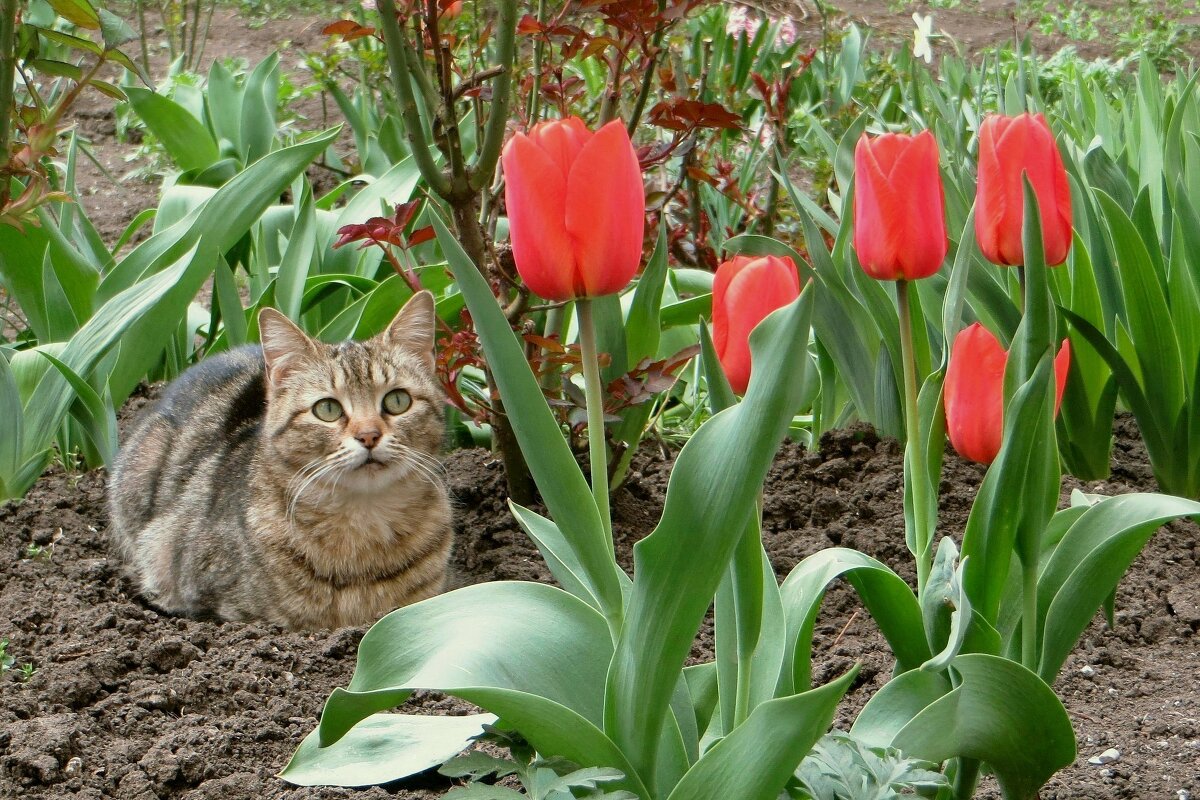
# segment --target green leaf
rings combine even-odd
[[[797,301],[767,317],[751,334],[751,351],[756,365],[744,401],[711,418],[692,437],[679,454],[670,479],[662,519],[653,532],[634,547],[636,579],[608,681],[605,728],[644,776],[655,774],[659,739],[672,695],[693,640],[738,540],[729,532],[743,529],[774,455],[808,386],[806,351],[814,294],[806,289]],[[695,559],[695,552],[705,552],[705,559]]]
[[[101,33],[106,50],[113,50],[128,42],[138,39],[138,34],[121,18],[105,9],[99,9],[98,14]]]
[[[450,759],[437,769],[440,774],[453,778],[467,778],[473,781],[477,781],[490,776],[501,777],[516,773],[520,766],[514,761],[498,757],[476,750]]]
[[[111,464],[117,455],[118,437],[115,412],[110,394],[106,390],[103,396],[69,367],[45,350],[37,351],[52,364],[67,380],[77,397],[78,410],[75,414],[103,464]]]
[[[569,543],[555,523],[531,510],[510,501],[509,505],[511,513],[538,548],[553,576],[562,588],[602,612],[600,601],[588,588],[583,567]],[[627,587],[631,583],[622,572],[623,584]]]
[[[317,228],[314,203],[310,185],[305,181],[305,190],[296,213],[296,219],[278,270],[276,285],[276,300],[279,310],[294,321],[299,319],[300,307],[306,279],[314,268],[319,272],[319,265],[316,260]]]
[[[881,687],[868,701],[857,717],[851,729],[851,735],[857,740],[870,747],[882,748],[889,747],[898,733],[923,710],[950,692],[954,688],[948,673],[914,669],[895,676]]]
[[[1052,357],[1046,353],[1032,376],[1005,407],[1003,445],[996,459],[989,468],[972,507],[963,538],[962,556],[970,559],[970,568],[964,572],[964,583],[973,606],[990,625],[996,626],[1014,548],[1026,563],[1040,555],[1040,550],[1031,551],[1052,515],[1058,492],[1058,468],[1057,449],[1054,445]]]
[[[183,171],[202,170],[217,161],[219,154],[217,145],[201,121],[173,100],[143,87],[130,86],[125,89],[132,108],[159,140],[177,166]]]
[[[26,67],[48,76],[65,77],[77,82],[82,79],[83,71],[81,67],[75,64],[55,60],[38,58],[26,62]]]
[[[660,320],[663,292],[668,272],[666,227],[660,230],[659,240],[653,253],[635,288],[625,325],[626,355],[627,368],[635,368],[643,359],[651,358],[657,353],[661,326]]]
[[[464,787],[456,787],[452,789],[444,796],[444,800],[527,800],[527,795],[507,787],[476,784],[470,784]]]
[[[60,360],[78,375],[87,375],[111,347],[122,341],[122,358],[127,353],[159,353],[167,339],[173,335],[178,321],[212,268],[212,260],[201,257],[193,250],[184,254],[177,263],[118,295],[98,310],[70,341],[61,353]],[[28,402],[27,437],[23,450],[27,458],[47,448],[73,399],[73,395],[65,378],[56,372],[44,375]]]
[[[308,735],[278,777],[292,785],[362,787],[387,783],[437,766],[470,745],[472,738],[482,733],[484,726],[496,722],[496,716],[489,714],[458,716],[422,716],[395,714],[375,714],[360,722],[335,744],[321,748],[317,730]]]
[[[596,727],[602,713],[605,676],[613,651],[605,619],[583,602],[554,587],[531,583],[495,582],[462,588],[394,611],[375,624],[362,639],[356,670],[347,689],[336,689],[324,707],[319,730],[322,747],[334,744],[362,719],[402,703],[416,689],[435,690],[458,696],[498,715],[515,728],[542,753],[559,755],[583,766],[609,766],[623,771],[632,789],[645,791],[622,752]]]
[[[873,558],[847,548],[828,548],[806,558],[795,567],[782,584],[781,591],[787,626],[786,640],[789,644],[779,684],[783,690],[806,690],[811,684],[811,653],[813,629],[820,604],[830,583],[843,576],[856,591],[888,642],[896,658],[898,671],[914,670],[933,656],[924,636],[921,609],[911,588],[892,570]]]
[[[48,4],[52,7],[57,14],[78,27],[93,30],[100,28],[100,17],[95,7],[87,0],[47,0]]]
[[[0,498],[6,499],[10,496],[6,490],[11,491],[10,483],[20,468],[24,460],[22,455],[23,433],[23,409],[20,395],[6,355],[0,351]]]
[[[798,764],[830,725],[838,703],[859,671],[857,666],[840,678],[811,691],[768,701],[758,706],[746,721],[706,752],[691,768],[668,796],[668,800],[776,800]]]
[[[1075,520],[1053,551],[1039,578],[1038,599],[1041,651],[1038,672],[1046,682],[1052,682],[1084,630],[1149,539],[1160,526],[1174,519],[1200,515],[1200,503],[1173,496],[1138,493],[1104,499],[1089,508]]]
[[[708,393],[708,403],[711,411],[714,415],[737,404],[737,399],[720,364],[708,325],[702,324],[699,329],[700,333],[702,368]]]
[[[83,51],[95,55],[99,55],[103,52],[103,48],[92,40],[49,28],[27,25],[31,29],[36,31],[39,36],[53,43],[63,45],[69,48]]]
[[[226,338],[230,347],[236,347],[247,343],[247,323],[245,314],[234,279],[234,274],[224,259],[220,259],[215,269],[214,278],[214,285],[216,297],[216,305],[224,321]],[[209,335],[214,335],[216,331],[211,331]]]
[[[954,757],[964,757],[986,762],[991,768],[1007,800],[1035,800],[1039,788],[1058,770],[1075,760],[1074,730],[1060,700],[1040,678],[1015,662],[992,655],[972,654],[958,656],[952,665],[959,678],[957,687],[919,712],[889,743],[907,755],[938,763]]]
[[[1153,416],[1148,422],[1157,427],[1169,428],[1178,416],[1185,393],[1179,346],[1169,314],[1162,313],[1169,307],[1160,282],[1149,256],[1146,243],[1122,208],[1110,196],[1098,191],[1097,197],[1109,226],[1109,234],[1118,259],[1128,324],[1141,372],[1145,377],[1145,388],[1154,388],[1149,394]]]
[[[275,142],[277,127],[275,116],[279,82],[278,67],[279,57],[277,53],[273,53],[259,63],[247,78],[242,93],[240,137],[241,153],[247,165],[255,162],[270,152]]]
[[[430,216],[438,238],[470,311],[515,433],[546,506],[575,553],[592,594],[600,602],[610,620],[618,620],[623,603],[618,568],[603,529],[590,489],[526,360],[522,343],[517,339],[485,280],[436,212]]]
[[[280,194],[337,135],[335,128],[312,138],[275,152],[245,170],[215,192],[204,188],[206,199],[190,210],[183,219],[143,241],[103,278],[98,291],[99,301],[106,301],[155,270],[173,262],[202,237],[222,253],[229,251],[278,199]]]

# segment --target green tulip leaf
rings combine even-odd
[[[1021,386],[1005,409],[1003,446],[989,469],[972,507],[963,538],[962,556],[971,560],[970,569],[964,573],[964,583],[973,606],[990,625],[996,626],[1013,553],[1019,542],[1019,532],[1035,532],[1039,537],[1051,517],[1058,490],[1058,464],[1051,413],[1053,400],[1052,357],[1047,353],[1028,382]],[[1041,552],[1035,551],[1032,557],[1035,563]]]
[[[948,673],[914,669],[895,676],[877,691],[862,709],[851,728],[851,735],[866,746],[874,748],[889,748],[897,734],[914,718],[926,708],[950,692],[954,687]]]
[[[481,734],[485,726],[496,723],[496,716],[489,714],[458,716],[424,716],[393,714],[375,714],[360,722],[335,744],[322,748],[316,729],[307,736],[278,777],[293,785],[363,787],[391,782],[438,766],[470,745],[473,738]]]
[[[923,709],[896,734],[890,744],[909,756],[938,763],[958,756],[978,760],[989,764],[1007,800],[1034,800],[1041,786],[1057,771],[1075,759],[1075,739],[1071,723],[1058,697],[1038,676],[1009,659],[983,654],[958,655],[951,666],[958,676],[958,686]]]
[[[644,792],[634,770],[613,742],[600,729],[606,672],[612,657],[612,644],[604,618],[588,605],[557,588],[535,583],[495,582],[459,589],[392,612],[373,626],[363,638],[354,674],[347,689],[336,689],[326,703],[318,732],[321,748],[335,744],[363,719],[402,704],[415,689],[434,690],[457,696],[495,714],[521,732],[539,752],[558,755],[584,766],[608,766],[623,771],[632,790]]]
[[[126,90],[130,105],[147,127],[162,143],[164,148],[178,167],[183,171],[203,170],[218,160],[219,156],[217,144],[202,122],[174,100],[148,89],[131,85]]]
[[[594,596],[588,587],[583,567],[569,543],[553,521],[509,500],[509,508],[514,517],[538,548],[553,576],[562,588],[590,605],[598,611],[602,611],[599,599]],[[621,580],[625,593],[631,585],[627,576],[621,572]]]
[[[758,706],[745,722],[712,747],[693,765],[667,797],[672,800],[776,800],[798,764],[829,727],[839,702],[851,684],[858,671],[857,666],[837,680],[803,693],[770,700]]]
[[[1043,680],[1051,683],[1086,627],[1154,532],[1166,522],[1191,516],[1200,518],[1200,503],[1179,497],[1138,493],[1105,499],[1088,508],[1076,518],[1053,551],[1040,576],[1038,587],[1038,621],[1040,625],[1041,652],[1038,670]]]
[[[610,544],[605,535],[591,491],[525,357],[523,344],[517,339],[485,280],[438,214],[431,214],[432,224],[479,333],[483,348],[517,438],[539,491],[554,520],[574,551],[590,591],[610,619],[618,620],[623,603],[619,573]]]
[[[774,455],[806,390],[808,377],[806,353],[814,295],[806,289],[797,300],[767,317],[751,334],[751,351],[755,366],[744,401],[712,417],[692,437],[679,454],[669,484],[662,520],[652,533],[634,547],[636,579],[608,681],[605,729],[630,757],[641,775],[656,775],[659,742],[671,698],[695,636],[746,523]],[[705,559],[695,559],[695,552],[705,552]]]
[[[901,672],[918,668],[932,657],[924,632],[921,608],[911,588],[892,570],[873,558],[847,548],[829,548],[806,558],[795,567],[782,584],[781,593],[787,626],[786,640],[788,644],[780,680],[780,689],[794,691],[807,690],[811,683],[811,656],[813,629],[819,608],[829,584],[838,578],[845,578],[856,591],[888,642],[897,660],[897,669]]]

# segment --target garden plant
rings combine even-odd
[[[1121,63],[1036,55],[1029,37],[982,54],[954,54],[918,13],[915,47],[886,48],[822,1],[806,36],[789,17],[695,0],[618,0],[582,3],[377,0],[320,20],[320,45],[302,59],[315,88],[345,125],[319,125],[290,111],[288,53],[247,63],[203,59],[216,2],[98,7],[89,0],[0,1],[0,499],[18,504],[48,469],[74,472],[112,463],[128,405],[205,357],[258,340],[259,311],[272,307],[324,342],[376,336],[416,292],[433,293],[448,444],[489,447],[504,471],[505,506],[554,579],[478,582],[390,612],[362,634],[348,685],[320,687],[329,697],[279,774],[277,787],[382,785],[435,769],[455,784],[446,797],[661,800],[924,797],[965,800],[985,791],[1031,800],[1079,754],[1059,675],[1098,614],[1116,626],[1120,581],[1163,525],[1196,526],[1200,504],[1200,73],[1173,58],[1183,33],[1132,46]],[[871,426],[904,453],[892,495],[908,560],[885,561],[849,546],[813,547],[781,569],[767,539],[771,465],[789,440],[817,453],[826,434],[853,424]],[[162,177],[157,200],[107,242],[84,206],[78,178],[95,156],[70,115],[88,93],[106,98]],[[864,702],[861,664],[830,672],[813,668],[826,596],[850,592],[888,649],[886,672]],[[631,549],[614,525],[625,486],[653,450],[671,463],[660,517]],[[1113,493],[1066,488],[1110,478],[1116,418],[1137,427],[1157,491]],[[980,482],[962,526],[941,505],[948,454],[979,465]],[[45,673],[0,629],[0,668],[33,684]],[[430,714],[403,707],[421,692],[444,693],[474,707],[465,715]],[[153,47],[153,14],[174,27]]]

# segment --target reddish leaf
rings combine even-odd
[[[433,227],[429,225],[416,230],[408,237],[408,246],[412,247],[435,238],[435,233]]]
[[[741,119],[720,104],[714,102],[708,103],[682,98],[676,98],[660,102],[651,109],[648,118],[651,124],[670,130],[681,131],[689,131],[699,128],[726,129],[736,129],[740,127]]]

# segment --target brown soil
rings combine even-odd
[[[289,789],[273,777],[315,723],[328,692],[349,679],[362,629],[292,634],[268,625],[203,622],[162,616],[132,596],[106,541],[103,474],[70,475],[57,471],[44,477],[24,501],[0,507],[0,632],[17,664],[0,679],[0,797],[154,798],[391,797],[414,800],[439,797],[449,785],[439,778],[358,792],[336,789]],[[1119,590],[1116,630],[1093,624],[1055,687],[1065,699],[1079,736],[1079,759],[1047,786],[1043,798],[1168,798],[1200,788],[1200,682],[1196,633],[1200,620],[1197,527],[1190,523],[1172,525],[1155,536]],[[827,436],[819,453],[786,444],[769,476],[765,508],[765,540],[780,577],[804,557],[831,544],[857,548],[909,573],[900,512],[900,453],[895,443],[859,429]],[[506,579],[549,580],[539,556],[505,509],[501,469],[485,450],[466,450],[447,456],[447,479],[458,506],[455,569],[459,583]],[[838,724],[844,726],[889,673],[891,660],[880,637],[849,591],[834,590],[817,627],[815,677],[825,681],[860,661],[863,676],[843,705]],[[615,497],[617,548],[626,565],[634,542],[651,530],[661,510],[671,459],[647,451],[637,459],[629,483]],[[1111,493],[1153,488],[1144,453],[1130,422],[1121,422],[1112,479],[1086,488]],[[949,457],[942,487],[943,532],[959,533],[982,474],[980,467]],[[409,704],[424,713],[463,713],[466,705],[431,694]],[[1121,750],[1122,760],[1106,767],[1089,766],[1086,759],[1110,747]],[[707,632],[697,643],[696,656],[712,652]],[[24,681],[18,668],[27,662],[37,671]]]

